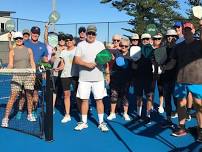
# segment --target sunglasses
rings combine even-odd
[[[147,41],[151,39],[149,38],[144,38],[141,40],[147,40]]]
[[[66,39],[66,42],[72,41],[72,39]]]
[[[121,41],[117,39],[113,39],[113,42],[119,42]]]
[[[180,28],[182,26],[175,26],[175,28]]]
[[[139,39],[131,39],[131,41],[139,41]]]
[[[128,48],[130,46],[126,45],[120,45],[120,47],[124,48]]]
[[[152,40],[161,40],[161,38],[155,38]]]
[[[87,31],[82,30],[78,32],[80,33],[79,34],[83,32],[84,33]]]
[[[94,32],[87,32],[87,36],[88,35],[96,36],[96,33]]]
[[[17,37],[13,39],[16,41],[17,40],[23,40],[23,38],[19,37]]]
[[[167,35],[167,37],[175,38],[177,36],[173,35]]]

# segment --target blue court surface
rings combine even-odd
[[[124,121],[123,117],[121,115],[117,115],[117,118],[112,121],[106,121],[110,130],[109,132],[104,133],[100,131],[97,127],[97,116],[96,111],[93,104],[91,105],[91,109],[89,113],[88,122],[88,128],[84,130],[80,131],[74,131],[74,128],[79,120],[79,117],[75,110],[71,112],[72,120],[64,125],[60,122],[63,116],[57,108],[54,118],[54,142],[46,142],[45,140],[26,134],[15,131],[10,129],[0,128],[0,152],[14,152],[12,151],[21,152],[40,152],[44,151],[53,152],[202,152],[202,144],[195,142],[196,136],[195,130],[193,128],[188,135],[183,137],[176,137],[169,135],[172,133],[172,129],[162,129],[159,125],[163,118],[164,117],[156,112],[152,112],[152,117],[153,119],[152,124],[145,124],[145,122],[137,118],[133,108],[130,108],[130,115],[132,120],[128,122]],[[194,117],[191,121],[187,122],[186,126],[191,127],[196,126],[196,121]],[[135,100],[131,96],[131,105],[134,105],[133,101]],[[105,103],[106,107],[110,106],[106,99]],[[110,109],[106,109],[105,120],[109,110]],[[177,124],[177,118],[172,120]],[[157,105],[154,107],[157,108]]]

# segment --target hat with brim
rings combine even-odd
[[[108,49],[105,49],[103,50],[96,55],[95,62],[100,65],[103,65],[111,61],[112,59],[112,55]]]

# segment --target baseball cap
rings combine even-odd
[[[19,38],[23,38],[23,36],[22,32],[17,31],[17,32],[14,33],[13,37],[14,39]]]
[[[163,37],[161,33],[157,33],[157,34],[152,37],[154,38],[162,38]]]
[[[141,39],[150,38],[151,38],[151,35],[147,33],[143,33],[141,36]]]
[[[131,39],[139,39],[139,35],[137,33],[133,33],[135,34],[132,34]]]
[[[186,22],[183,24],[183,28],[187,28],[194,29],[194,25],[190,22]]]
[[[89,25],[87,28],[87,32],[92,32],[96,33],[97,31],[97,29],[95,25]]]
[[[73,40],[73,36],[70,34],[66,34],[66,39],[68,39]]]
[[[31,32],[34,34],[39,34],[40,36],[40,28],[38,26],[34,26],[31,28]]]
[[[79,28],[78,33],[80,34],[82,32],[86,32],[86,28],[82,26],[82,27]]]
[[[173,26],[174,27],[178,27],[182,26],[182,22],[178,21],[176,21]]]
[[[30,33],[29,29],[24,29],[22,32],[23,36],[25,34],[30,34]]]
[[[166,33],[167,37],[168,35],[172,35],[177,36],[177,34],[175,30],[173,29],[168,29]]]

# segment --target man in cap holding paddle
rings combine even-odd
[[[105,49],[104,44],[99,41],[96,40],[97,30],[97,28],[93,25],[89,25],[87,28],[87,36],[86,40],[79,43],[77,47],[75,55],[74,62],[75,63],[79,65],[79,83],[77,91],[77,97],[81,99],[82,100],[81,107],[81,120],[78,124],[74,129],[79,131],[88,128],[87,119],[88,110],[89,106],[88,101],[89,100],[91,91],[92,91],[94,98],[96,102],[98,115],[99,122],[99,126],[98,127],[101,131],[105,132],[109,130],[107,126],[104,122],[104,107],[102,99],[107,95],[105,86],[104,77],[101,66],[96,64],[95,61],[96,55],[101,51]]]

